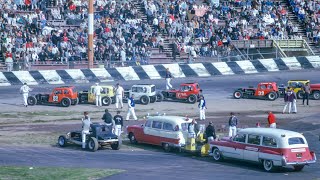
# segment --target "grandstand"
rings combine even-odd
[[[319,45],[320,32],[318,19],[320,3],[314,0],[260,0],[219,0],[202,0],[127,0],[123,1],[109,0],[95,0],[95,67],[131,66],[135,65],[165,63],[179,63],[223,61],[249,60],[320,54]],[[1,50],[0,57],[0,69],[5,70],[5,61],[10,62],[11,55],[14,63],[13,70],[48,69],[87,68],[87,1],[83,0],[11,0],[7,1],[1,0],[0,5],[1,16],[0,21]]]

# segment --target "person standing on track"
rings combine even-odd
[[[117,111],[117,115],[115,115],[113,119],[115,123],[115,131],[114,135],[115,133],[118,137],[120,145],[122,142],[121,136],[123,125],[123,118],[120,114],[120,111]]]
[[[119,101],[121,105],[121,108],[123,108],[123,104],[124,90],[122,86],[121,87],[119,83],[117,83],[115,91],[116,95],[116,107],[118,110]]]
[[[85,149],[86,147],[86,135],[89,134],[90,127],[91,123],[90,118],[88,114],[88,112],[84,112],[84,118],[82,118],[82,148]]]
[[[114,130],[115,124],[112,118],[112,116],[109,112],[108,109],[105,109],[105,112],[102,118],[102,119],[105,123],[110,131],[111,132]]]
[[[233,112],[230,113],[229,124],[229,137],[234,137],[236,134],[237,130],[238,120],[236,116],[235,116]]]
[[[24,84],[20,89],[20,93],[22,94],[23,98],[24,106],[27,107],[28,106],[28,102],[27,101],[29,92],[33,90],[30,88],[29,87],[26,82],[25,84],[24,82]]]
[[[207,141],[208,143],[216,139],[216,136],[215,129],[212,122],[209,122],[209,124],[206,128],[205,132]]]
[[[204,98],[204,96],[200,96],[200,100],[198,106],[200,110],[200,121],[203,120],[207,119],[206,118],[205,116],[206,102]]]
[[[135,109],[134,111],[135,106],[134,95],[132,94],[130,98],[128,100],[128,112],[126,118],[126,120],[129,120],[131,114],[133,116],[134,120],[137,120],[137,118],[135,114]]]
[[[268,123],[270,128],[276,128],[276,118],[274,114],[270,111],[269,110],[268,119]]]
[[[96,86],[94,88],[94,92],[96,104],[97,108],[98,106],[102,106],[101,97],[101,93],[103,90],[103,89],[100,85],[99,87],[99,83],[96,83]]]
[[[303,106],[306,99],[306,104],[309,105],[309,97],[311,89],[310,86],[309,82],[307,82],[303,87],[303,88],[304,93],[303,100],[302,104]]]
[[[169,68],[167,68],[166,71],[166,77],[165,75],[166,83],[166,87],[167,91],[168,89],[172,89],[171,81],[173,77],[172,76],[171,71],[170,73]]]

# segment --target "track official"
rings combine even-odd
[[[205,116],[206,102],[204,98],[204,96],[200,96],[200,101],[198,105],[200,112],[200,120],[204,120],[207,118]]]
[[[90,118],[88,115],[88,112],[84,112],[84,118],[82,118],[82,148],[85,149],[86,147],[86,135],[89,134],[90,126],[91,123]]]
[[[135,109],[134,111],[135,105],[134,96],[132,93],[132,95],[128,100],[128,112],[126,118],[126,120],[129,120],[130,116],[132,115],[135,121],[136,119],[137,121],[137,118],[135,114]]]
[[[96,104],[96,106],[102,106],[101,97],[101,93],[103,90],[103,88],[98,84],[100,83],[96,83],[96,86],[94,88],[94,92]]]
[[[121,104],[121,108],[123,108],[123,104],[124,90],[122,86],[121,87],[119,83],[118,82],[115,89],[116,99],[116,106],[117,110],[119,106],[118,107],[119,103]]]
[[[170,73],[169,68],[167,68],[166,71],[166,77],[165,75],[166,83],[166,87],[167,91],[168,89],[172,89],[171,81],[173,77],[172,76],[171,71]]]
[[[24,82],[24,84],[20,89],[20,93],[22,94],[23,98],[24,106],[27,107],[28,106],[28,102],[27,101],[29,92],[33,90],[30,88],[29,87],[26,82],[25,84]]]

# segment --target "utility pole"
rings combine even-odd
[[[93,50],[93,41],[94,23],[94,10],[93,1],[95,0],[89,0],[88,18],[88,53],[88,68],[93,68],[94,48]]]

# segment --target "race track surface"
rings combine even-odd
[[[123,179],[137,180],[146,179],[158,180],[171,179],[252,179],[267,180],[288,179],[296,179],[315,180],[320,178],[320,166],[319,162],[310,166],[306,166],[302,172],[294,172],[289,168],[284,168],[274,173],[265,173],[260,165],[253,164],[231,160],[219,163],[215,162],[209,158],[196,158],[187,154],[165,153],[156,148],[156,151],[148,150],[121,150],[117,151],[109,150],[103,150],[92,153],[92,152],[83,151],[79,148],[38,147],[4,146],[0,146],[0,165],[7,165],[30,166],[34,167],[41,166],[76,167],[103,168],[114,168],[126,170],[126,172],[107,178],[116,180]],[[241,87],[255,86],[262,81],[274,81],[280,84],[285,84],[290,79],[309,79],[311,82],[320,83],[320,70],[301,71],[296,71],[280,72],[250,75],[219,76],[203,78],[174,79],[172,83],[174,87],[178,87],[180,83],[187,82],[199,82],[204,92],[205,96],[210,96],[218,102],[230,97],[234,89]],[[289,129],[298,130],[304,133],[309,143],[311,149],[315,151],[319,158],[320,155],[320,146],[318,134],[310,133],[311,130],[320,129],[319,124],[306,127],[293,124],[286,127]],[[21,98],[18,90],[20,86],[10,86],[8,87],[0,87],[0,104],[21,102]],[[152,83],[157,85],[158,89],[164,89],[165,85],[165,80],[151,80],[149,81],[140,81],[120,82],[125,88],[138,83]],[[50,91],[55,85],[43,85],[38,87],[34,87],[34,93]],[[87,84],[76,84],[77,89],[82,90],[86,89],[91,85]],[[320,118],[320,109],[318,115],[310,118]]]

